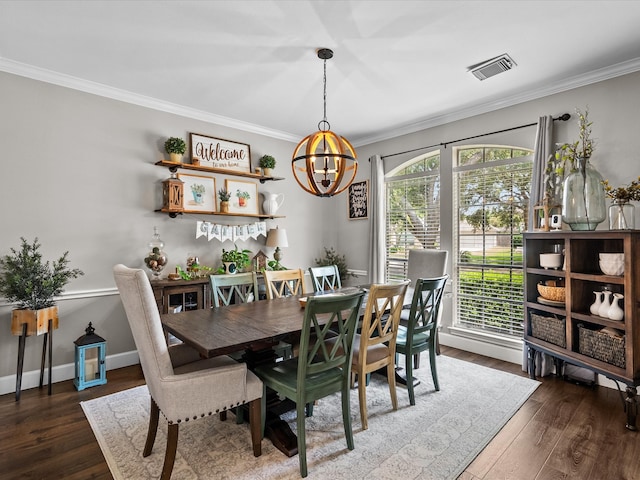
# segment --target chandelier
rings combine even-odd
[[[324,61],[324,117],[318,124],[319,131],[307,136],[297,145],[292,157],[292,168],[294,176],[299,185],[307,192],[320,197],[330,197],[344,191],[354,180],[357,170],[357,160],[355,151],[351,144],[344,138],[331,131],[326,112],[326,61],[333,57],[333,50],[324,48],[317,51],[318,58]]]

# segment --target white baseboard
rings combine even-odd
[[[516,364],[522,364],[523,355],[522,348],[516,349],[476,340],[469,338],[450,334],[440,331],[439,336],[440,344],[466,351]]]
[[[107,371],[137,364],[139,363],[139,359],[137,351],[131,351],[107,356],[106,361]],[[54,383],[73,379],[75,375],[75,367],[73,363],[61,365],[52,367],[52,378]],[[23,372],[21,390],[25,390],[39,386],[40,370]],[[16,392],[16,374],[0,378],[0,395]],[[45,367],[44,384],[48,384],[48,366]]]

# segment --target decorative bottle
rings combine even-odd
[[[599,316],[604,318],[608,318],[608,311],[611,305],[611,296],[612,292],[608,290],[604,290],[603,292],[604,298],[599,309],[599,313],[598,314]]]
[[[573,172],[565,180],[563,186],[563,201],[562,213],[563,221],[569,225],[572,230],[584,231],[595,230],[598,224],[604,221],[607,216],[604,187],[602,183],[603,178],[589,163],[589,158],[578,157],[576,160],[577,164],[577,171]]]
[[[595,315],[599,315],[599,310],[602,304],[602,298],[603,296],[601,291],[594,291],[595,297],[595,302],[590,306],[590,310],[591,314]]]
[[[624,320],[624,310],[620,307],[619,301],[625,297],[619,293],[613,293],[613,299],[610,306],[608,310],[608,318],[612,320]]]
[[[148,245],[150,250],[144,260],[146,265],[151,271],[155,278],[159,278],[162,271],[165,267],[168,261],[168,258],[166,254],[163,250],[164,246],[164,242],[160,238],[157,227],[154,227],[154,234]]]

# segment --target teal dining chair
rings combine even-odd
[[[343,423],[348,449],[353,451],[354,447],[350,410],[350,378],[354,336],[364,292],[359,291],[352,294],[323,297],[310,297],[306,303],[300,340],[299,356],[277,363],[257,366],[254,371],[263,382],[265,396],[269,387],[282,396],[296,402],[297,443],[301,477],[307,477],[306,438],[305,431],[306,405],[318,399],[340,392],[341,396]],[[262,406],[263,434],[266,420],[266,397],[263,396]]]
[[[415,287],[407,325],[399,325],[396,341],[396,353],[405,355],[407,386],[411,405],[415,405],[415,400],[412,356],[417,355],[424,351],[429,351],[431,371],[435,389],[439,391],[439,386],[436,365],[436,336],[440,307],[448,275],[440,276],[442,277],[417,279]]]
[[[315,292],[319,292],[338,289],[342,287],[340,274],[336,265],[328,265],[326,266],[310,267],[309,270]]]
[[[258,300],[258,284],[255,272],[218,275],[210,275],[210,279],[213,296],[213,303],[214,307],[225,305],[226,306],[235,303],[245,303],[249,301]]]

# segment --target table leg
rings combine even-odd
[[[19,337],[19,343],[17,364],[16,387],[15,398],[16,396],[16,402],[20,400],[21,387],[21,383],[23,370],[24,356],[25,346],[27,334],[27,324],[23,322],[22,327],[22,331]]]
[[[291,429],[288,423],[281,419],[280,415],[295,408],[295,403],[289,400],[280,400],[276,392],[268,388],[267,392],[266,407],[265,436],[270,439],[273,445],[290,458],[298,453],[297,442],[297,436]],[[270,345],[267,349],[255,349],[247,350],[243,356],[250,370],[261,364],[275,362],[276,356]],[[244,418],[249,418],[245,414]]]

